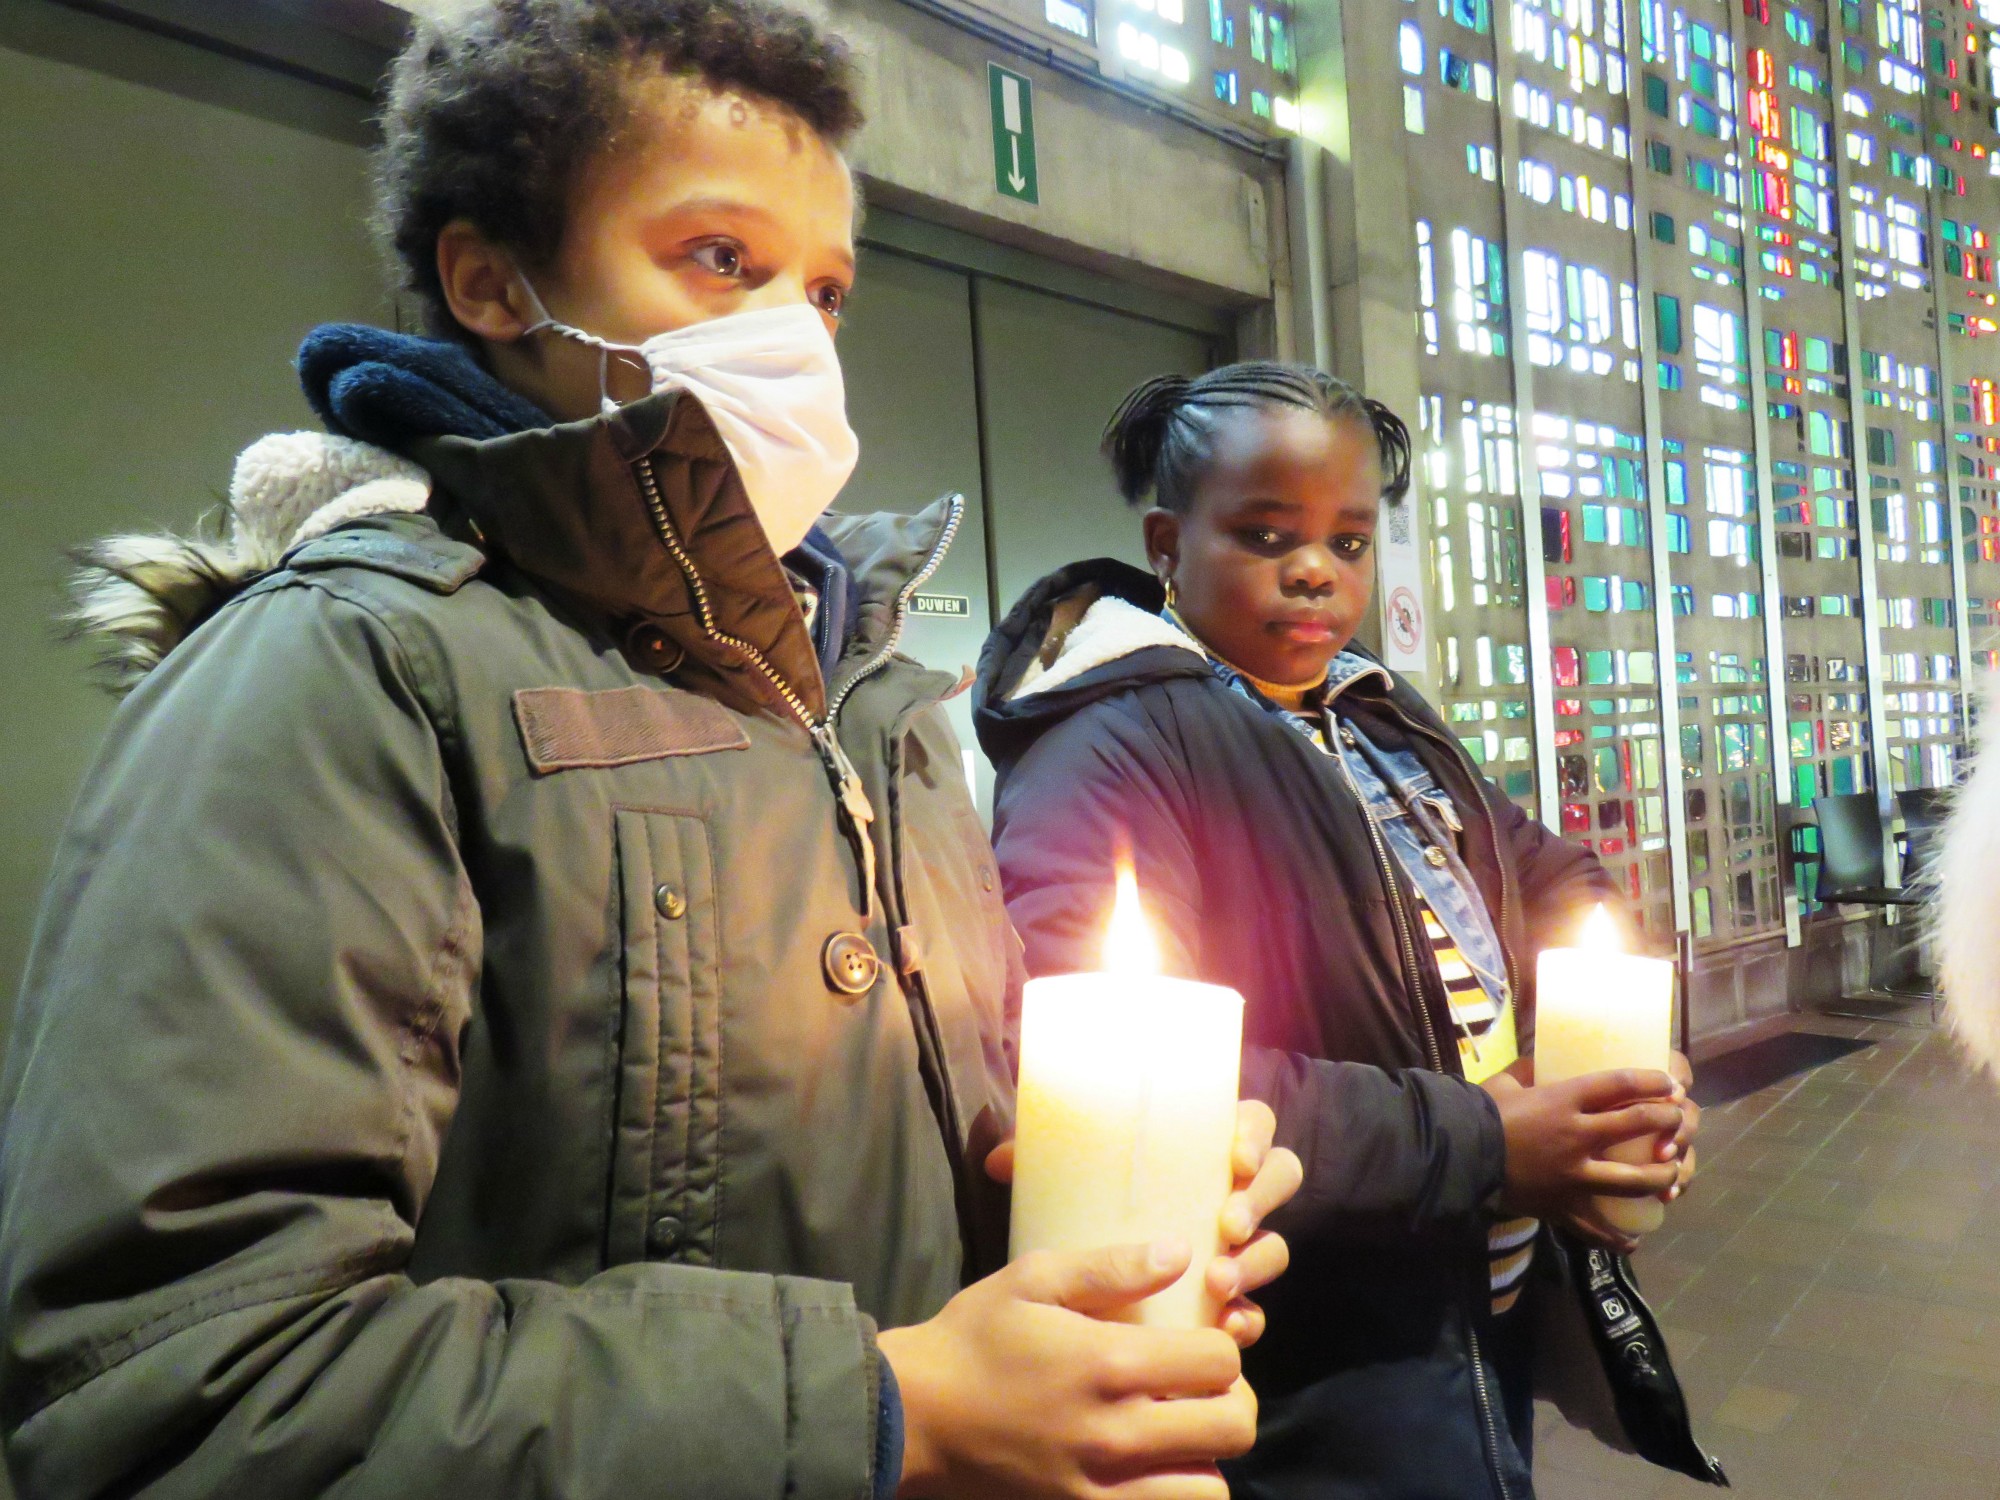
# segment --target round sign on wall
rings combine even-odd
[[[1391,640],[1397,650],[1407,655],[1419,653],[1423,639],[1423,621],[1421,607],[1414,590],[1405,585],[1399,585],[1391,591],[1388,602],[1387,623]]]

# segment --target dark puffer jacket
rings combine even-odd
[[[1504,1412],[1488,1300],[1487,1209],[1503,1182],[1504,1148],[1497,1111],[1483,1091],[1463,1080],[1435,966],[1420,963],[1408,896],[1333,763],[1278,719],[1230,690],[1155,614],[1163,601],[1154,580],[1119,563],[1092,562],[1061,571],[1032,589],[990,639],[980,665],[976,714],[980,741],[999,769],[996,842],[1011,913],[1035,975],[1096,967],[1116,849],[1128,844],[1172,970],[1235,987],[1247,998],[1244,1091],[1274,1105],[1281,1140],[1305,1161],[1305,1188],[1272,1222],[1293,1244],[1293,1269],[1264,1296],[1270,1331],[1245,1360],[1262,1405],[1258,1448],[1230,1473],[1238,1496],[1397,1500],[1526,1499],[1526,1399]],[[1464,857],[1498,919],[1525,1049],[1533,1033],[1533,952],[1613,889],[1594,856],[1546,831],[1482,779],[1432,710],[1407,685],[1361,681],[1339,703],[1379,744],[1407,743],[1465,815]],[[1084,618],[1090,602],[1109,592],[1139,607]]]

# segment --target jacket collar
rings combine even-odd
[[[1164,605],[1163,588],[1150,574],[1112,558],[1070,564],[1032,586],[990,636],[980,658],[974,700],[974,726],[982,747],[998,768],[1013,762],[1046,730],[1091,702],[1133,688],[1176,678],[1202,678],[1221,683],[1201,645],[1160,620],[1165,631],[1140,626],[1103,609],[1104,600],[1117,600],[1146,616],[1157,616]],[[1350,703],[1386,703],[1428,733],[1449,734],[1419,694],[1358,646],[1350,645],[1335,663],[1329,689]],[[1085,630],[1094,615],[1116,621],[1110,632]]]
[[[824,719],[829,690],[789,578],[772,551],[716,429],[697,399],[668,390],[595,418],[483,439],[443,436],[417,440],[408,451],[438,482],[434,507],[609,636],[641,670],[662,671],[733,706]],[[946,542],[953,507],[942,501],[917,516],[826,517],[824,528],[853,571],[858,625],[848,658],[872,658],[893,637],[904,587]]]

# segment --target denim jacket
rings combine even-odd
[[[1219,676],[1231,689],[1269,712],[1278,715],[1346,769],[1372,821],[1376,823],[1404,875],[1444,927],[1497,1011],[1511,1000],[1501,946],[1490,912],[1459,852],[1456,836],[1464,827],[1458,811],[1412,751],[1405,749],[1385,750],[1373,744],[1355,723],[1338,718],[1338,698],[1345,688],[1366,675],[1386,675],[1381,667],[1355,653],[1343,652],[1333,660],[1316,712],[1290,712],[1260,693],[1243,674],[1210,653],[1208,658]]]

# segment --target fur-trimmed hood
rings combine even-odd
[[[113,536],[79,550],[72,603],[63,620],[72,637],[93,641],[109,685],[121,693],[132,688],[203,621],[298,547],[335,527],[364,517],[424,510],[433,490],[428,470],[405,456],[415,442],[449,435],[482,441],[549,425],[549,416],[501,383],[462,345],[359,325],[329,324],[312,329],[300,346],[297,367],[306,399],[329,431],[276,434],[254,443],[237,461],[219,536],[135,535]]]
[[[239,464],[224,538],[120,537],[89,548],[71,621],[75,634],[95,637],[114,684],[131,688],[210,615],[321,533],[371,516],[420,511],[557,600],[576,624],[623,649],[634,662],[747,712],[753,705],[787,715],[802,707],[816,720],[827,710],[825,669],[783,561],[775,556],[720,436],[698,398],[667,390],[590,419],[479,438],[449,434],[414,438],[398,453],[350,436],[289,435],[260,442]],[[841,643],[890,641],[910,580],[927,575],[957,529],[963,501],[950,496],[915,515],[825,516],[814,558],[844,571],[851,596]],[[746,668],[745,647],[772,670]]]
[[[1936,869],[1931,918],[1940,960],[1940,975],[1950,1026],[1976,1062],[2000,1077],[2000,903],[1996,903],[1996,872],[2000,872],[2000,735],[2000,674],[1991,674],[1974,688],[1982,704],[1981,720],[1986,727],[1972,773],[1955,796]]]
[[[168,533],[113,535],[78,550],[71,605],[62,619],[72,637],[92,641],[109,685],[117,692],[129,691],[204,620],[301,545],[346,522],[373,515],[422,511],[431,497],[431,480],[423,468],[380,447],[349,438],[310,431],[268,435],[245,450],[236,462],[219,537],[185,536]]]

